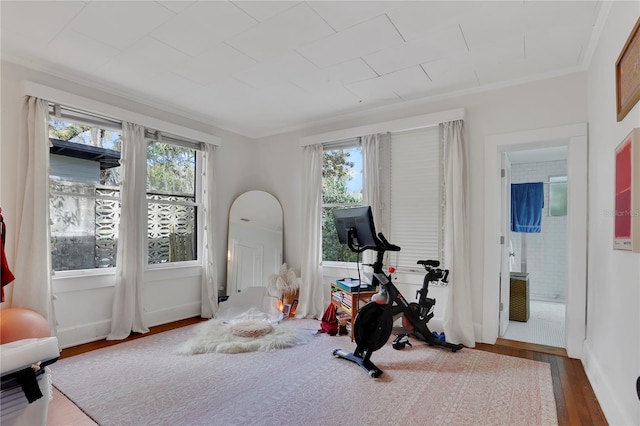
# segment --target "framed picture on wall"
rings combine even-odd
[[[619,144],[615,151],[615,198],[614,221],[614,249],[640,252],[640,128],[636,128]]]
[[[640,18],[639,18],[629,36],[616,62],[615,68],[616,80],[616,91],[617,121],[621,121],[640,99],[640,63],[638,58],[640,58]]]

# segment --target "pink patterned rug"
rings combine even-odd
[[[51,366],[54,385],[100,425],[340,425],[344,424],[391,425],[557,425],[556,409],[549,364],[465,348],[455,353],[432,347],[412,339],[413,346],[399,351],[392,349],[390,343],[372,355],[372,361],[385,372],[379,379],[372,379],[356,364],[333,356],[332,351],[338,347],[352,352],[356,345],[347,337],[322,334],[311,338],[309,343],[274,351],[233,354],[215,353],[196,355],[178,355],[175,350],[194,335],[193,325],[60,360]],[[287,327],[306,328],[310,334],[319,328],[319,320],[288,320],[282,324]]]

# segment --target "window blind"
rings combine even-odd
[[[395,266],[400,271],[408,272],[415,271],[424,272],[423,268],[417,264],[417,260],[432,259],[441,259],[442,235],[441,229],[442,213],[441,174],[441,152],[439,138],[439,128],[438,126],[391,134],[391,225],[389,241],[401,247],[401,252],[390,253],[389,264]]]
[[[122,131],[122,121],[117,119],[86,111],[76,108],[49,102],[49,113],[51,117],[74,123],[86,125],[111,130]],[[187,148],[198,150],[203,150],[202,142],[196,140],[149,128],[145,128],[145,138],[156,141],[162,141]]]

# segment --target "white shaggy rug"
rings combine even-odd
[[[245,337],[234,335],[231,330],[232,323],[226,323],[217,319],[212,319],[194,326],[194,336],[178,347],[175,353],[187,355],[210,353],[238,353],[260,351],[270,351],[289,347],[300,344],[307,343],[311,335],[308,330],[291,327],[284,327],[279,324],[271,324],[274,330],[261,336],[253,337]]]

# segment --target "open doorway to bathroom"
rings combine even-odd
[[[568,147],[567,164],[567,252],[566,259],[567,267],[565,323],[565,351],[570,358],[582,358],[586,330],[587,236],[587,178],[588,162],[587,158],[588,146],[586,122],[569,125],[499,134],[489,135],[485,137],[484,220],[482,342],[495,343],[497,338],[506,333],[500,333],[500,321],[504,311],[508,311],[509,300],[503,297],[501,290],[501,276],[509,276],[508,267],[505,274],[501,274],[501,260],[504,256],[509,263],[509,255],[503,256],[503,252],[501,220],[501,191],[504,186],[501,176],[501,154],[527,150],[557,147]]]
[[[531,232],[514,232],[513,228],[509,234],[509,250],[508,267],[510,278],[509,324],[499,337],[504,339],[564,348],[566,344],[565,323],[567,292],[567,246],[568,242],[567,225],[567,145],[545,148],[520,150],[506,153],[510,167],[510,184],[542,185],[542,194],[541,227]],[[516,197],[510,202],[518,202]],[[505,206],[510,213],[510,206]]]

